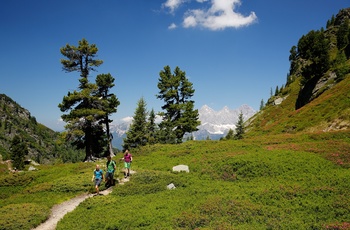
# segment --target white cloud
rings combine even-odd
[[[174,23],[173,23],[167,28],[170,29],[176,29],[177,27],[178,26]]]
[[[56,124],[57,125],[62,126],[66,125],[66,121],[65,123],[62,118],[58,118]]]
[[[187,0],[167,0],[163,5],[163,7],[169,8],[171,13],[172,13],[182,4]]]
[[[155,123],[158,124],[164,119],[161,117],[162,116],[157,115],[155,117]]]
[[[197,20],[195,16],[194,15],[190,15],[186,17],[183,22],[183,26],[186,28],[190,27],[194,27],[197,26],[198,22],[197,24]],[[202,12],[198,12],[196,13],[194,9],[193,12],[196,15],[201,13]]]
[[[130,123],[133,121],[133,117],[132,117],[128,116],[130,117],[125,117],[121,119],[123,122]]]
[[[219,30],[231,27],[233,28],[237,28],[249,25],[253,23],[258,19],[254,12],[251,12],[249,16],[244,16],[239,13],[235,12],[235,6],[241,4],[241,0],[211,0],[211,7],[207,10],[198,10],[200,9],[189,10],[186,15],[183,22],[183,26],[186,28],[199,26],[213,30]],[[197,0],[197,2],[203,2],[206,0]]]

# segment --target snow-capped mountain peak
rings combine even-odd
[[[217,111],[214,110],[207,105],[203,105],[198,111],[199,113],[199,119],[202,125],[198,126],[198,131],[191,133],[195,140],[202,140],[208,138],[215,140],[225,136],[230,129],[235,130],[238,119],[240,113],[242,113],[244,121],[245,121],[254,115],[256,112],[253,108],[247,105],[243,105],[236,109],[231,110],[228,106],[224,106],[221,110]],[[112,124],[110,128],[112,133],[114,137],[113,141],[113,145],[118,148],[121,148],[123,138],[125,138],[128,129],[133,119],[129,117],[126,119],[122,119],[122,122],[117,124]]]
[[[208,136],[212,139],[217,139],[217,137],[213,137],[213,135],[223,137],[230,129],[234,130],[238,121],[239,115],[242,112],[244,121],[245,121],[255,114],[256,112],[254,109],[247,105],[243,105],[236,109],[230,110],[228,106],[224,106],[221,110],[217,111],[213,110],[209,106],[205,105],[199,110],[199,120],[201,121],[201,125],[198,127],[199,131],[192,133],[192,134],[195,139],[204,139],[208,137]]]

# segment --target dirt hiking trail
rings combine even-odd
[[[79,204],[88,198],[95,196],[97,195],[95,194],[83,194],[76,197],[62,203],[54,206],[51,210],[51,214],[48,220],[31,230],[55,230],[58,222],[60,220],[69,212],[73,211]],[[105,190],[101,191],[100,190],[100,195],[107,195],[111,193],[113,189],[113,187],[111,187]],[[129,181],[129,178],[124,179],[124,178],[117,184],[121,185]]]

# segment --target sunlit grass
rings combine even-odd
[[[349,181],[350,171],[328,160],[321,154],[300,150],[281,148],[269,149],[263,144],[250,145],[250,140],[233,142],[229,141],[217,142],[212,141],[190,142],[175,146],[146,147],[139,152],[134,152],[135,160],[133,168],[137,173],[128,184],[117,186],[109,197],[92,198],[85,202],[75,211],[66,216],[58,225],[58,229],[78,228],[127,229],[250,229],[321,229],[336,223],[347,223],[350,219],[350,200],[347,196],[350,190]],[[177,164],[185,164],[190,166],[190,173],[173,173],[170,168]],[[106,208],[109,210],[103,221],[94,222],[90,221]],[[287,144],[285,138],[277,139],[273,141],[275,146]],[[177,188],[173,190],[167,190],[165,186],[173,182]],[[311,137],[304,136],[299,138],[309,141]],[[340,141],[340,145],[347,142]]]
[[[350,221],[350,190],[349,149],[350,138],[348,132],[333,132],[335,133],[287,134],[253,137],[237,141],[191,141],[178,145],[161,145],[149,146],[132,151],[134,158],[132,170],[136,171],[129,182],[122,185],[117,184],[110,195],[89,198],[79,205],[77,209],[69,213],[59,222],[57,229],[243,229],[324,229],[328,227],[347,226]],[[22,229],[30,229],[48,218],[50,208],[79,194],[93,192],[91,177],[96,163],[105,168],[105,160],[93,163],[60,164],[51,166],[40,165],[38,171],[14,174],[4,173],[0,175],[0,211],[7,221],[4,225],[8,229],[18,229],[19,223]],[[191,172],[172,172],[172,167],[181,164],[188,165]],[[117,160],[122,156],[116,156],[118,176],[122,176],[122,162]],[[172,182],[177,188],[169,191],[166,186]],[[24,206],[14,213],[7,210]],[[15,221],[21,215],[20,223]]]

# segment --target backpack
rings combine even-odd
[[[115,168],[116,166],[116,162],[113,160],[112,159],[109,163],[107,160],[106,164],[106,168],[108,171],[108,168],[109,164],[113,163],[112,164]]]

